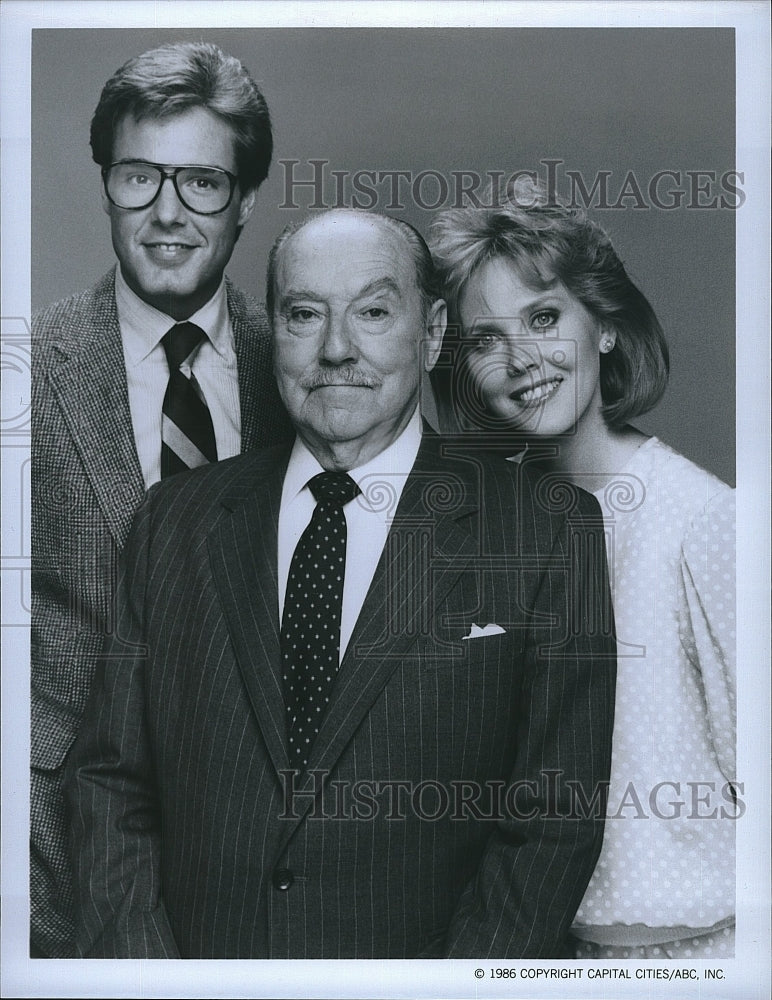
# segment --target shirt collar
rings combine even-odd
[[[115,287],[115,299],[127,362],[131,366],[141,363],[153,351],[176,321],[142,300],[126,283],[119,266],[116,270]],[[225,280],[223,276],[216,292],[188,321],[194,323],[204,330],[208,339],[219,354],[225,356],[228,346],[229,326]]]
[[[367,496],[367,481],[371,476],[385,477],[394,476],[400,494],[406,477],[413,467],[421,443],[422,425],[418,408],[416,408],[406,427],[394,442],[367,463],[348,472],[349,476],[362,488],[363,498]],[[324,470],[302,440],[296,436],[284,481],[283,498],[285,502],[292,502],[304,489],[311,478]]]

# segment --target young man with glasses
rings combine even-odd
[[[231,285],[223,275],[240,231],[252,214],[257,188],[267,175],[272,153],[271,122],[263,96],[240,62],[209,43],[177,43],[149,51],[127,62],[105,85],[91,125],[92,156],[102,170],[102,196],[118,264],[91,289],[49,307],[33,319],[33,506],[31,790],[31,954],[42,958],[72,955],[72,890],[61,785],[64,761],[79,729],[97,655],[112,627],[113,589],[117,560],[137,506],[152,483],[182,471],[286,438],[289,426],[273,380],[270,337],[263,308]]]

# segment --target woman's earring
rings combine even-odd
[[[603,353],[609,353],[613,348],[616,342],[612,338],[608,336],[604,336],[600,343],[600,351]]]

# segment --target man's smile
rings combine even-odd
[[[173,262],[188,258],[198,247],[198,245],[175,241],[153,241],[142,243],[143,247],[152,260],[158,263]]]

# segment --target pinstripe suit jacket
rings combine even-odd
[[[455,956],[557,956],[601,849],[602,819],[579,818],[570,783],[578,783],[588,799],[600,787],[597,815],[603,815],[603,785],[609,773],[615,666],[600,512],[593,498],[577,490],[562,514],[545,507],[528,470],[450,454],[447,443],[425,436],[340,670],[304,779],[294,782],[288,768],[277,605],[277,522],[287,452],[252,453],[153,487],[139,513],[124,557],[117,632],[100,666],[85,727],[67,765],[75,850],[78,952],[88,956],[301,958]],[[464,642],[472,624],[498,623],[505,631]]]
[[[47,954],[60,958],[72,953],[71,879],[61,789],[62,764],[78,730],[98,653],[112,626],[112,603],[118,555],[145,490],[133,436],[121,339],[114,294],[114,270],[91,289],[53,305],[33,318],[32,423],[32,525],[31,856],[31,917],[33,942]],[[243,450],[277,443],[290,430],[273,381],[270,340],[264,310],[228,283],[227,296],[239,372]]]

